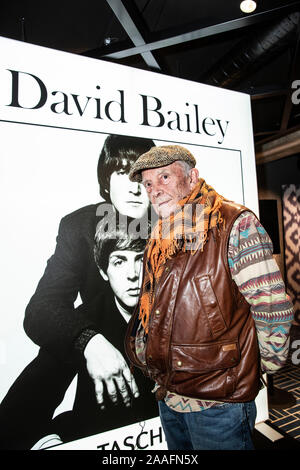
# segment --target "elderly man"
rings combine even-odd
[[[273,373],[284,364],[288,353],[290,328],[293,315],[293,308],[286,294],[279,270],[272,257],[272,242],[253,213],[247,208],[224,199],[198,175],[195,158],[188,150],[180,146],[155,147],[139,157],[129,173],[129,179],[143,183],[159,220],[153,230],[144,255],[144,277],[137,310],[129,323],[125,341],[127,354],[134,365],[144,370],[156,383],[156,394],[162,423],[169,449],[186,449],[225,450],[253,449],[252,434],[256,416],[255,398],[259,392],[261,372]]]

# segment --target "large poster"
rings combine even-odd
[[[144,188],[128,179],[130,164],[153,145],[182,144],[194,154],[201,176],[221,194],[258,212],[257,193],[250,102],[247,95],[127,67],[0,38],[0,128],[1,136],[0,181],[2,222],[1,268],[0,402],[1,437],[5,441],[4,448],[21,449],[57,448],[112,449],[149,449],[166,448],[150,381],[136,370],[132,379],[123,348],[124,331],[139,295],[143,243],[118,244],[122,229],[118,224],[108,241],[101,223],[106,207],[133,220],[148,216],[149,208]],[[95,360],[102,373],[98,377],[93,376],[93,361],[87,358],[87,345],[94,344],[101,352]],[[268,415],[264,396],[259,404],[258,419],[263,421]]]

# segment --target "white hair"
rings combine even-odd
[[[189,175],[189,171],[193,168],[193,166],[187,162],[182,160],[177,160],[177,162],[182,168],[184,172],[184,176],[188,176]]]

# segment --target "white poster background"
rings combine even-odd
[[[152,138],[156,145],[181,143],[195,155],[201,176],[225,197],[245,205],[258,214],[258,204],[250,102],[249,96],[188,81],[65,53],[6,39],[0,38],[1,57],[0,62],[0,179],[2,231],[0,279],[1,283],[1,299],[0,368],[1,372],[0,401],[21,371],[32,360],[38,349],[26,336],[22,326],[25,308],[45,268],[46,261],[54,251],[59,221],[64,215],[85,205],[100,201],[96,170],[100,151],[107,134],[111,133]],[[199,119],[206,119],[206,123],[229,123],[224,137],[215,125],[206,126],[211,135],[201,132],[170,129],[166,123],[179,115],[181,129],[189,118],[190,129],[196,130],[193,111],[197,105]],[[22,107],[9,106],[12,101],[12,71],[19,71],[19,103]],[[47,102],[40,109],[31,109],[38,103],[41,93],[35,79],[30,74],[40,78],[47,89]],[[67,101],[69,114],[51,112],[51,104],[60,102],[63,96]],[[265,394],[261,402],[258,397],[258,422],[267,419],[268,414]],[[142,95],[148,97],[150,126],[143,125]],[[160,111],[165,121],[165,126],[156,127],[159,115],[153,110],[159,99],[161,106]],[[125,122],[120,122],[120,90],[123,90]],[[110,115],[115,121],[105,117],[105,104],[115,100],[110,106]],[[77,95],[83,114],[79,113],[71,94]],[[95,118],[95,113],[101,112],[102,119]],[[56,111],[64,108],[57,105]]]

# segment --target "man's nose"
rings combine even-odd
[[[131,182],[130,189],[129,187],[129,192],[133,193],[131,194],[140,195],[141,193],[141,187],[140,183],[136,182]]]
[[[160,196],[163,192],[163,191],[160,185],[158,184],[154,185],[153,184],[152,191],[152,197],[156,198]]]
[[[128,279],[133,280],[134,280],[138,279],[139,275],[139,264],[135,262],[133,262],[129,264],[128,269],[127,275]]]

